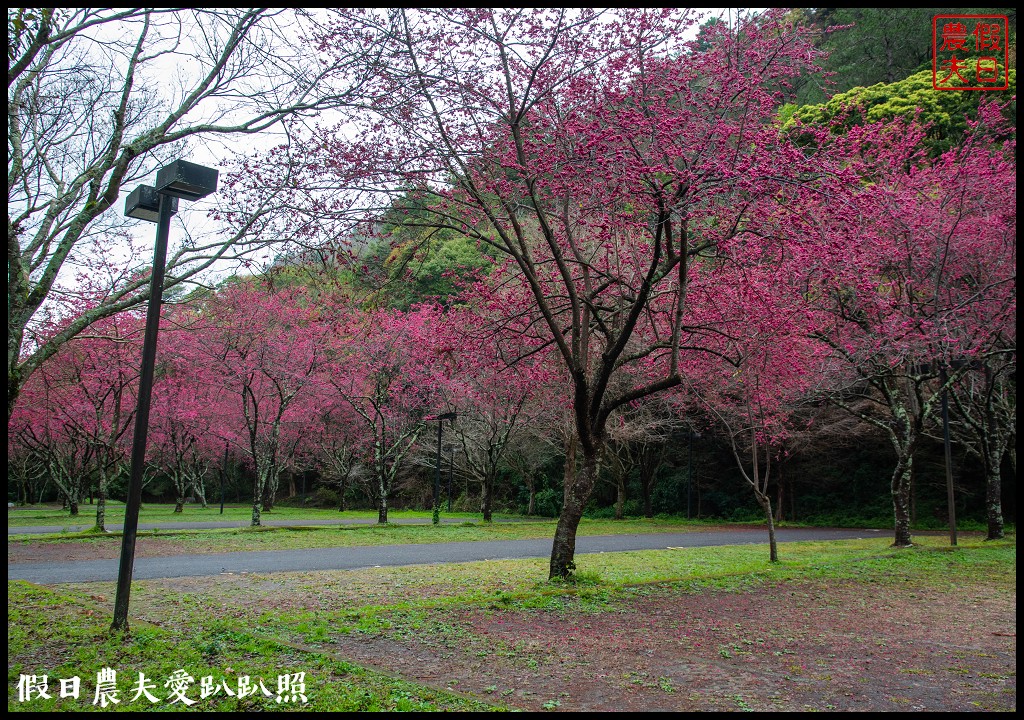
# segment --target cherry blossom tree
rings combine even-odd
[[[331,487],[336,487],[339,495],[339,511],[346,510],[348,490],[354,486],[359,487],[369,474],[360,457],[361,439],[358,432],[361,418],[353,417],[351,407],[346,403],[331,402],[323,397],[317,397],[301,411],[316,419],[299,452],[305,466],[317,470],[322,482]],[[330,382],[326,381],[324,387],[329,386]]]
[[[427,427],[427,423],[439,406],[430,377],[434,363],[439,361],[433,330],[438,320],[439,309],[429,306],[424,306],[407,313],[385,310],[361,312],[353,308],[347,310],[347,317],[336,317],[331,361],[324,373],[330,394],[351,409],[350,418],[357,420],[360,439],[356,446],[361,462],[371,469],[379,524],[387,523],[389,506],[397,478],[417,440]]]
[[[551,345],[569,380],[581,466],[567,489],[552,548],[550,576],[565,577],[573,574],[576,530],[593,488],[610,417],[620,407],[680,383],[679,357],[702,343],[689,331],[688,284],[708,266],[697,259],[734,234],[750,206],[787,184],[803,184],[821,175],[822,168],[774,128],[774,111],[789,80],[807,69],[814,50],[775,11],[737,24],[708,26],[700,46],[681,41],[690,16],[668,9],[619,10],[602,14],[587,10],[395,10],[386,16],[392,35],[387,62],[377,75],[380,101],[369,105],[363,134],[354,140],[321,132],[310,144],[312,155],[294,176],[300,187],[326,188],[333,173],[338,188],[396,189],[432,210],[411,220],[454,230],[502,252],[515,266],[529,303],[508,313],[522,318],[525,331]],[[324,199],[315,208],[330,213]]]
[[[1015,348],[1005,347],[1003,354],[993,353],[979,366],[973,366],[949,392],[955,415],[951,423],[951,433],[968,454],[981,462],[985,474],[986,500],[987,539],[994,540],[1004,537],[1004,521],[1002,507],[1002,467],[1004,459],[1009,453],[1013,459],[1016,431],[1016,394],[1013,379],[1016,368]]]
[[[39,369],[40,380],[27,397],[32,409],[25,416],[34,420],[15,427],[31,447],[48,458],[57,483],[71,504],[73,514],[77,514],[80,493],[94,482],[96,490],[96,529],[105,530],[105,514],[109,483],[122,469],[135,411],[135,394],[141,345],[141,318],[127,312],[119,316],[105,318],[93,324],[90,331],[63,345],[58,353]]]
[[[89,417],[90,436],[96,447],[96,529],[105,530],[105,505],[111,476],[126,466],[129,431],[134,423],[139,360],[141,352],[142,329],[141,318],[128,314],[100,320],[91,329],[90,333],[71,345],[69,353],[62,353],[55,359],[62,364],[68,361],[67,355],[73,355],[81,361],[75,363],[75,379],[91,413]]]
[[[48,379],[41,375],[25,386],[26,402],[20,406],[9,422],[9,432],[19,445],[27,450],[33,458],[45,471],[57,488],[72,517],[79,515],[79,508],[83,493],[87,489],[95,446],[91,445],[73,423],[63,421],[52,412],[51,399],[57,400],[61,396],[60,387],[51,387]]]
[[[860,384],[870,388],[881,412],[869,412],[850,400],[864,395],[835,392],[831,399],[887,434],[897,458],[891,481],[896,546],[910,546],[910,492],[914,453],[929,421],[935,417],[943,393],[951,391],[973,364],[1004,352],[995,339],[1013,336],[1015,309],[1015,168],[1013,131],[1001,121],[997,106],[981,107],[980,118],[963,144],[928,162],[920,151],[922,130],[901,123],[869,126],[838,139],[863,183],[846,183],[844,199],[806,205],[790,217],[808,237],[816,237],[827,252],[797,252],[796,265],[805,276],[804,287],[817,336]]]
[[[488,316],[485,306],[452,308],[444,317],[435,333],[438,338],[438,351],[445,361],[436,363],[431,381],[448,410],[456,412],[458,421],[448,430],[460,452],[459,472],[467,479],[481,484],[480,509],[485,523],[492,520],[495,483],[506,460],[525,435],[526,427],[542,420],[546,412],[540,399],[549,404],[555,399],[550,395],[552,371],[545,362],[545,353],[531,352],[521,335],[510,333],[502,318]]]
[[[767,204],[755,211],[742,231],[726,242],[729,260],[717,275],[718,285],[702,298],[705,318],[717,329],[717,352],[695,357],[685,365],[686,380],[683,402],[696,400],[704,416],[712,418],[725,432],[737,466],[763,512],[768,532],[770,562],[779,561],[769,484],[773,481],[772,468],[789,433],[790,416],[800,400],[810,396],[824,376],[822,369],[828,366],[827,354],[810,339],[800,277],[791,264],[791,238],[772,232],[778,213]]]
[[[196,496],[205,509],[207,503],[205,483],[223,445],[215,433],[211,422],[216,416],[209,411],[214,405],[211,399],[211,388],[199,381],[201,376],[184,371],[188,364],[178,361],[172,348],[165,356],[171,356],[160,379],[154,388],[153,408],[149,432],[152,463],[169,477],[175,492],[175,513],[181,513],[188,498]]]
[[[330,324],[324,320],[321,308],[298,287],[275,291],[255,283],[223,288],[201,305],[201,310],[172,333],[190,363],[181,371],[198,377],[215,400],[209,409],[223,438],[248,454],[254,467],[252,526],[260,526],[263,504],[276,493],[281,471],[298,446],[297,436],[309,420],[294,411],[301,394],[318,392],[319,372],[327,358],[332,336]]]

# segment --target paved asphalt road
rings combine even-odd
[[[533,540],[493,541],[329,548],[278,551],[241,552],[135,559],[134,580],[227,574],[357,569],[371,567],[450,563],[495,559],[549,557],[551,548],[551,538]],[[631,535],[583,536],[577,538],[576,554],[707,546],[767,543],[767,535],[764,529],[740,529],[720,531]],[[95,560],[60,563],[20,563],[8,565],[8,581],[20,579],[42,584],[106,581],[117,580],[118,560]],[[778,542],[851,539],[882,536],[882,530],[832,529],[778,529]]]

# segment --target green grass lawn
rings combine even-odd
[[[966,537],[953,549],[943,537],[920,537],[915,548],[891,549],[887,539],[786,543],[780,564],[768,564],[766,545],[610,553],[579,556],[577,584],[546,581],[546,561],[537,559],[242,577],[138,582],[133,585],[130,635],[109,634],[114,583],[41,587],[18,581],[8,585],[9,711],[73,711],[101,709],[93,704],[97,675],[105,668],[116,669],[120,703],[106,710],[185,710],[180,704],[169,704],[165,683],[180,669],[195,680],[186,694],[198,702],[191,710],[264,711],[301,708],[306,711],[476,711],[505,709],[498,696],[493,703],[449,689],[427,687],[353,663],[333,650],[329,639],[342,633],[414,637],[429,644],[476,642],[469,628],[452,625],[450,620],[465,610],[499,608],[504,612],[534,614],[571,606],[576,612],[617,613],[627,603],[652,591],[684,594],[717,591],[748,593],[756,605],[758,589],[782,582],[914,583],[919,587],[949,588],[950,583],[987,582],[994,592],[1015,593],[1015,534],[997,543]],[[276,702],[278,678],[302,672],[307,702]],[[19,700],[18,683],[25,675],[48,676],[51,699]],[[238,698],[237,690],[240,677],[262,678],[269,692]],[[154,684],[159,703],[131,696],[141,672]],[[60,679],[82,678],[80,698],[59,698]],[[200,685],[204,677],[236,691],[200,698]],[[505,531],[502,524],[484,530]]]
[[[169,630],[136,620],[131,634],[109,633],[109,616],[96,612],[94,603],[74,591],[55,590],[20,582],[8,584],[9,711],[62,711],[103,710],[136,711],[188,709],[182,700],[172,705],[173,695],[164,683],[178,670],[188,673],[190,688],[182,694],[202,710],[227,712],[301,709],[305,711],[481,711],[493,709],[489,704],[459,696],[456,692],[437,691],[363,668],[327,654],[304,649],[251,632],[243,625],[197,617],[204,627],[198,634],[184,630]],[[116,671],[117,701],[104,707],[96,703],[97,676],[105,667]],[[18,685],[23,675],[39,677],[48,675],[49,699],[34,695],[23,701]],[[302,682],[293,686],[306,698],[284,694],[285,702],[277,702],[281,674]],[[60,696],[60,679],[80,678],[83,692],[78,698]],[[140,672],[151,684],[150,693],[159,700],[155,703],[143,694],[133,700],[132,686],[140,681]],[[245,698],[239,697],[239,683],[244,675],[259,691]],[[203,698],[202,682],[205,676],[219,692]]]
[[[139,523],[202,522],[215,521],[250,522],[252,505],[227,504],[221,514],[219,504],[211,504],[206,508],[192,504],[186,505],[182,513],[174,513],[174,504],[147,503],[142,506],[139,516]],[[55,505],[31,506],[8,509],[8,527],[23,527],[40,525],[68,527],[91,525],[95,523],[96,506],[84,502],[77,517]],[[278,506],[270,511],[264,511],[263,518],[270,520],[370,519],[376,521],[378,513],[374,510],[359,510],[340,512],[335,509]],[[106,523],[123,524],[125,506],[122,502],[108,501],[106,505]],[[388,517],[396,519],[412,517],[430,519],[430,513],[422,511],[391,511]],[[442,513],[442,517],[480,518],[467,513]]]

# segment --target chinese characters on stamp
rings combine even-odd
[[[933,87],[937,90],[1004,90],[1008,88],[1008,18],[1003,15],[951,15],[933,16]]]

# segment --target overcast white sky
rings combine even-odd
[[[237,154],[250,154],[256,151],[269,149],[280,143],[281,138],[276,128],[256,135],[216,137],[194,140],[190,151],[182,156],[183,159],[220,170],[222,176],[232,158]],[[172,222],[170,243],[172,247],[190,232],[195,237],[217,232],[217,223],[208,217],[208,213],[219,199],[212,197],[193,203],[180,201],[178,214]],[[187,73],[189,66],[176,63],[174,56],[168,56],[164,66],[164,71],[159,74],[169,89],[177,75]],[[697,11],[703,14],[702,21],[712,17],[718,17],[730,23],[734,21],[738,12],[738,8],[702,8]],[[155,235],[155,225],[140,221],[134,229],[134,236],[151,250]],[[220,268],[210,279],[215,282],[236,271],[237,267],[233,265]],[[123,200],[134,187],[125,188],[117,212],[123,214]],[[155,180],[155,171],[143,180],[143,184],[153,184]],[[271,260],[271,254],[267,253],[258,260],[265,262]],[[762,12],[764,8],[754,8],[753,12]],[[697,33],[694,25],[692,32]]]

